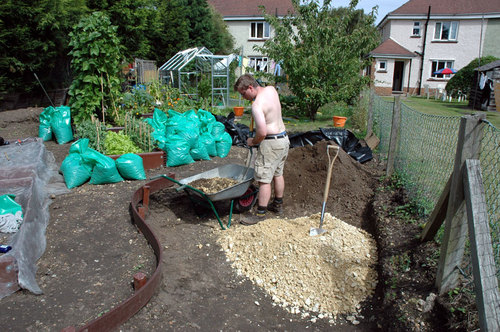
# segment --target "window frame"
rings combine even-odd
[[[378,60],[377,63],[377,72],[387,72],[387,67],[388,61],[384,59],[385,60]],[[384,64],[384,66],[381,65]]]
[[[256,72],[263,72],[268,73],[269,71],[270,66],[268,65],[270,64],[269,57],[265,56],[250,56],[248,57],[250,61],[254,61],[252,67],[253,71]],[[261,68],[257,69],[258,61],[264,61],[264,65],[263,68]]]
[[[451,41],[457,41],[458,39],[459,21],[437,21],[435,24],[433,37],[433,41],[440,41],[444,42]],[[448,31],[447,32],[448,36],[447,38],[443,38],[443,34],[446,32],[445,27]]]
[[[412,35],[410,36],[415,37],[421,37],[421,22],[419,21],[415,21],[413,22]],[[418,32],[415,31],[418,30]]]
[[[270,38],[271,32],[271,28],[269,23],[265,21],[253,21],[255,22],[250,22],[249,35],[249,39],[254,40],[266,40]],[[259,31],[259,26],[261,26],[261,31]],[[260,33],[263,36],[259,37]]]
[[[451,74],[433,74],[435,71],[446,68],[453,68],[454,60],[448,60],[434,59],[436,60],[431,60],[431,73],[430,77],[433,79],[449,79],[451,76]]]

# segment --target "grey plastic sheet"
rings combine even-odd
[[[12,255],[16,260],[18,267],[18,282],[20,287],[36,294],[43,293],[36,280],[36,263],[45,251],[46,245],[45,231],[48,224],[50,215],[48,208],[51,201],[50,196],[69,192],[65,185],[62,177],[58,172],[58,167],[55,162],[53,154],[46,149],[41,138],[32,138],[20,144],[13,142],[8,145],[0,146],[0,195],[7,194],[15,195],[15,201],[22,206],[24,218],[19,230],[8,237],[8,244],[13,248],[9,252],[0,256],[0,261]],[[0,299],[11,294],[9,293],[0,293]]]

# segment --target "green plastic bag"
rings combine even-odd
[[[143,164],[143,160],[142,157],[136,154],[128,153],[129,154],[124,154],[115,160],[116,165],[119,173],[124,179],[137,180],[142,180],[146,179],[146,176]]]
[[[200,134],[208,133],[210,134],[212,133],[213,125],[217,122],[215,116],[211,113],[207,111],[201,109],[199,110],[198,111],[198,116],[200,123]]]
[[[217,151],[217,156],[221,157],[222,158],[226,157],[229,153],[232,145],[232,139],[229,133],[225,132],[224,133],[215,143]]]
[[[210,157],[205,145],[204,146],[203,142],[198,139],[195,144],[195,146],[191,148],[190,153],[191,157],[196,161],[197,160],[210,160]]]
[[[89,140],[88,138],[82,138],[78,140],[71,144],[69,151],[70,154],[73,153],[83,154],[88,150]]]
[[[98,152],[90,148],[82,155],[83,163],[92,166],[92,172],[89,184],[101,184],[114,183],[119,182],[124,180],[120,175],[116,167],[116,163],[113,159]]]
[[[43,141],[47,141],[52,140],[53,134],[52,136],[51,120],[52,114],[54,111],[54,109],[51,105],[43,110],[39,117],[39,132],[38,137],[39,137],[43,139]]]
[[[177,135],[180,131],[182,127],[186,125],[187,122],[185,118],[181,115],[174,115],[169,117],[166,123],[165,132],[167,137],[171,135]]]
[[[166,139],[168,139],[165,145],[167,156],[167,166],[170,167],[178,166],[186,164],[193,163],[194,161],[189,152],[191,147],[187,141],[182,137],[178,135],[171,135]]]
[[[64,144],[69,142],[73,140],[73,134],[71,126],[71,122],[70,107],[66,106],[59,106],[53,111],[51,119],[51,127],[55,137],[58,144]]]
[[[207,133],[202,133],[199,137],[199,142],[204,145],[206,150],[210,157],[214,157],[217,156],[217,151],[214,138],[213,137],[209,132],[205,132]]]
[[[88,181],[91,177],[91,173],[92,169],[88,164],[85,164],[80,154],[78,153],[70,153],[63,161],[60,169],[63,175],[67,188],[70,189],[77,187],[83,184]]]
[[[220,140],[220,138],[225,132],[225,125],[220,122],[215,122],[213,125],[211,135],[212,133],[212,135],[216,141]]]
[[[15,195],[7,194],[0,196],[0,232],[7,233],[12,233],[17,232],[23,220],[23,216],[22,209],[21,205],[15,201]]]

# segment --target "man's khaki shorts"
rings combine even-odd
[[[285,162],[288,154],[290,142],[288,136],[280,139],[266,139],[261,142],[257,154],[255,164],[255,173],[254,177],[256,181],[263,183],[271,183],[274,177],[282,176]]]

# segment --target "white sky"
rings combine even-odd
[[[379,6],[375,24],[377,24],[384,18],[386,14],[398,8],[409,0],[359,0],[358,5],[355,7],[358,9],[363,9],[365,13],[369,13],[373,7],[377,5]],[[335,7],[345,7],[349,5],[350,1],[348,0],[332,0],[331,4]]]

